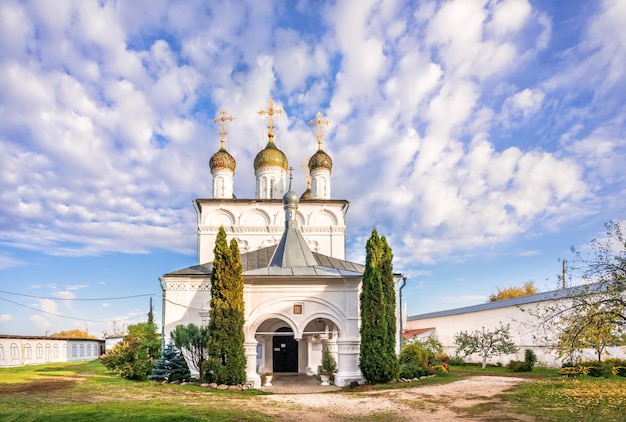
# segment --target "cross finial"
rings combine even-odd
[[[288,168],[290,180],[289,183],[289,190],[293,189],[292,188],[292,184],[293,174],[294,168],[292,167],[290,167]]]
[[[310,172],[308,165],[310,158],[311,157],[309,157],[305,159],[305,160],[301,165],[301,166],[305,171],[305,177],[307,181],[307,184],[309,184],[311,179]]]
[[[327,119],[323,119],[324,116],[319,111],[316,115],[316,119],[309,120],[309,124],[316,127],[316,136],[318,143],[318,150],[321,150],[322,139],[324,136],[323,129],[323,125],[327,125],[331,122]]]
[[[227,123],[228,122],[232,122],[234,119],[233,115],[229,116],[227,115],[227,111],[223,108],[220,112],[221,116],[213,118],[213,122],[216,123],[221,120],[221,128],[219,133],[221,137],[221,148],[225,148],[225,137],[228,132],[226,131]]]
[[[269,106],[266,110],[262,109],[257,113],[262,116],[267,114],[269,118],[268,129],[268,136],[270,139],[272,143],[274,134],[273,131],[273,118],[274,114],[279,115],[283,113],[283,109],[275,109],[273,105],[273,101],[271,98],[268,102]]]

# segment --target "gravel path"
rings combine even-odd
[[[347,394],[343,393],[308,394],[259,396],[260,403],[266,409],[276,409],[276,413],[272,415],[276,420],[329,421],[357,420],[362,421],[371,420],[420,421],[481,420],[471,418],[459,410],[486,402],[496,402],[500,400],[495,396],[526,380],[520,378],[489,376],[477,376],[472,378],[443,385],[419,386],[413,388],[386,390]]]

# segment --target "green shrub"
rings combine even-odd
[[[626,377],[626,360],[622,359],[613,358],[609,358],[604,360],[604,362],[611,367],[613,375],[617,375],[622,377]]]
[[[101,363],[109,370],[118,373],[121,377],[132,380],[146,380],[148,374],[152,373],[153,367],[153,363],[148,353],[148,350],[143,340],[132,335],[128,335],[110,351],[101,358]]]
[[[583,368],[583,372],[588,375],[593,377],[597,377],[608,378],[612,376],[612,365],[604,362],[594,361],[587,361],[579,363],[579,367]]]
[[[405,345],[401,350],[399,359],[401,364],[409,363],[413,363],[423,368],[428,368],[428,352],[417,343]]]
[[[507,369],[510,371],[515,372],[525,372],[525,363],[522,361],[511,360],[507,365]]]
[[[424,369],[414,363],[405,363],[401,365],[401,369],[400,378],[410,379],[414,378],[418,378],[423,375]]]
[[[459,356],[453,356],[448,359],[447,363],[452,366],[461,366],[465,364],[465,362],[463,358]]]
[[[537,360],[535,353],[529,349],[525,349],[525,361],[510,361],[507,367],[510,371],[515,372],[531,372]]]

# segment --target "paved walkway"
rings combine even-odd
[[[261,387],[260,391],[270,392],[280,394],[312,394],[336,391],[341,389],[333,385],[327,386],[322,386],[319,380],[316,376],[307,376],[306,374],[286,373],[275,373],[273,378],[271,387]]]

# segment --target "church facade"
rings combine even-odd
[[[210,288],[214,243],[219,228],[224,226],[228,239],[236,239],[240,249],[244,281],[245,321],[244,325],[247,381],[255,388],[261,385],[261,373],[274,372],[317,374],[324,348],[328,348],[337,361],[338,369],[334,376],[335,385],[341,386],[363,381],[359,368],[360,332],[359,297],[364,265],[346,261],[346,217],[349,201],[331,199],[332,158],[322,150],[322,126],[329,123],[319,113],[310,123],[316,126],[318,149],[308,162],[310,181],[306,191],[300,196],[291,189],[287,156],[274,144],[273,119],[283,111],[276,109],[270,99],[268,108],[258,113],[268,117],[268,144],[254,159],[254,173],[256,180],[256,194],[254,199],[240,199],[233,196],[236,161],[225,149],[226,122],[234,120],[223,111],[215,121],[221,124],[221,148],[210,158],[213,198],[194,200],[198,221],[198,265],[165,274],[161,279],[164,292],[164,329],[166,338],[178,324],[207,325],[209,316]],[[395,274],[396,295],[401,275]],[[400,320],[399,305],[396,319]],[[397,342],[399,348],[400,335],[398,331]]]

